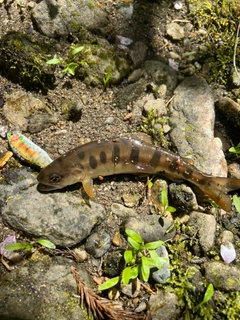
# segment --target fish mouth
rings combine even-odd
[[[63,187],[48,185],[40,183],[39,182],[37,187],[38,191],[44,191],[42,192],[47,191],[51,191],[59,189],[60,189]]]

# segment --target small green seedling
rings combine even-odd
[[[240,143],[235,147],[231,147],[229,150],[229,152],[233,153],[238,157],[236,158],[240,158]]]
[[[27,251],[31,251],[33,246],[33,244],[31,243],[23,244],[25,243],[15,243],[9,244],[4,247],[5,250],[10,250],[15,251],[19,250],[24,249]],[[51,249],[55,249],[56,247],[52,242],[47,240],[41,239],[37,241],[37,243],[47,248]]]
[[[112,72],[111,68],[109,68],[107,73],[106,76],[104,76],[102,80],[103,80],[104,88],[105,91],[108,85],[110,80],[111,80],[112,76]]]
[[[51,65],[55,65],[59,64],[63,62],[63,60],[58,58],[59,57],[55,54],[53,58],[53,59],[48,60],[46,63],[46,64]]]
[[[62,73],[66,74],[65,73],[73,75],[75,75],[75,70],[78,65],[77,63],[72,62],[68,64],[67,64],[63,70],[62,69]]]
[[[126,285],[130,282],[130,280],[138,277],[144,282],[148,281],[150,274],[150,267],[156,267],[160,270],[164,264],[168,262],[168,258],[159,257],[155,249],[159,248],[163,243],[162,241],[158,241],[152,242],[145,244],[142,238],[139,234],[132,230],[126,228],[125,231],[128,237],[127,239],[129,243],[133,248],[124,252],[124,258],[126,267],[124,269],[121,276],[118,276],[107,281],[98,287],[99,290],[105,290],[115,286],[121,279],[124,285]]]
[[[240,198],[238,196],[234,195],[233,198],[233,203],[238,213],[240,213]]]
[[[168,206],[168,202],[167,193],[166,189],[163,189],[161,193],[161,201],[164,208],[164,212],[165,214],[168,210],[168,212],[172,212],[172,213],[176,211],[176,209],[174,207],[170,206]]]
[[[63,74],[69,74],[74,76],[75,74],[75,70],[78,66],[83,64],[85,62],[83,61],[78,62],[80,63],[76,63],[72,61],[73,57],[84,49],[84,46],[80,46],[72,45],[71,48],[71,50],[68,57],[66,61],[65,61],[61,59],[55,54],[53,58],[47,61],[46,64],[51,65],[63,64],[65,62],[66,64],[63,70],[62,71]]]
[[[214,292],[214,288],[212,284],[213,283],[210,283],[207,288],[203,299],[202,302],[200,302],[197,306],[197,308],[203,304],[207,303],[212,297]]]

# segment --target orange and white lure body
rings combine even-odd
[[[52,162],[52,160],[46,152],[34,143],[29,139],[20,133],[16,132],[8,132],[7,135],[9,145],[14,154],[20,158],[20,160],[21,160],[30,164],[38,167],[43,168],[45,167]]]

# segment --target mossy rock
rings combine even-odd
[[[84,49],[81,54],[74,57],[74,62],[79,64],[75,71],[75,76],[80,79],[86,84],[89,85],[102,87],[104,84],[104,79],[105,81],[108,77],[107,84],[116,84],[123,80],[124,77],[129,73],[130,69],[130,62],[123,56],[114,51],[110,45],[106,42],[99,44],[88,44],[84,45]]]
[[[16,83],[18,83],[28,90],[45,89],[53,86],[55,79],[51,66],[46,65],[46,61],[49,60],[49,48],[44,44],[34,40],[22,33],[13,31],[8,33],[1,38],[0,43],[0,72],[2,76]]]

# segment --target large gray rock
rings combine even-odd
[[[174,98],[171,104],[171,113],[170,121],[172,126],[172,130],[170,134],[179,155],[183,157],[188,157],[193,160],[195,166],[200,170],[208,174],[219,176],[227,176],[227,164],[222,149],[222,144],[219,138],[214,138],[214,123],[215,119],[214,104],[214,99],[213,94],[205,79],[197,76],[191,76],[183,81],[176,89]]]
[[[51,258],[47,256],[42,256],[41,261],[25,262],[25,264],[17,268],[10,273],[1,278],[0,303],[0,318],[3,320],[31,320],[40,319],[79,320],[88,319],[92,316],[87,317],[87,310],[80,307],[79,300],[73,296],[77,291],[77,285],[71,272],[71,266],[74,266],[80,274],[83,281],[88,287],[92,287],[93,283],[85,268],[81,267],[71,260],[61,257],[57,257]]]
[[[108,20],[107,15],[105,11],[98,7],[96,2],[92,0],[52,0],[50,1],[42,1],[35,6],[32,12],[32,18],[37,28],[41,33],[50,37],[65,36],[71,33],[78,32],[82,26],[89,30],[93,31],[107,26]]]
[[[43,194],[37,191],[36,187],[37,181],[35,176],[31,175],[25,168],[14,173],[19,177],[15,184],[13,181],[11,186],[0,186],[0,194],[1,198],[9,198],[2,212],[3,222],[17,230],[21,230],[28,234],[34,239],[44,238],[52,241],[55,245],[63,247],[70,247],[75,245],[80,242],[88,236],[95,225],[101,222],[105,216],[105,210],[101,205],[91,201],[89,206],[81,197],[80,194],[76,195],[72,193],[59,191],[54,193]]]

